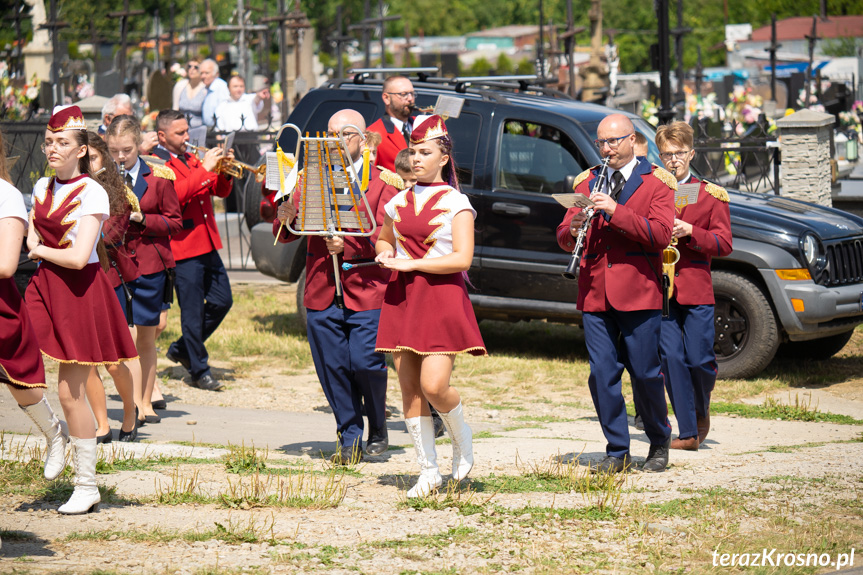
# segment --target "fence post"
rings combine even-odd
[[[780,136],[782,159],[781,195],[822,205],[832,207],[832,186],[831,155],[833,127],[836,118],[830,114],[805,109],[776,121]]]

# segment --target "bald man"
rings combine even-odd
[[[598,167],[587,170],[576,178],[574,191],[590,197],[599,215],[590,225],[579,269],[577,306],[583,313],[583,324],[590,365],[589,388],[607,443],[606,456],[597,466],[597,471],[611,473],[626,471],[632,465],[626,407],[622,392],[621,376],[625,366],[631,377],[636,406],[643,419],[650,446],[643,468],[646,472],[661,472],[667,467],[671,432],[665,399],[664,378],[660,367],[659,342],[662,319],[663,297],[661,288],[662,252],[672,237],[676,180],[669,172],[634,154],[635,132],[632,122],[623,114],[611,114],[600,123],[595,144],[603,158],[608,158],[607,186],[597,189]],[[578,230],[586,220],[586,214],[578,208],[570,208],[557,231],[558,244],[566,251],[573,251]]]
[[[336,420],[338,445],[333,461],[338,464],[353,464],[363,459],[362,443],[364,427],[362,413],[364,404],[369,426],[366,455],[380,455],[386,452],[388,445],[385,411],[387,375],[384,354],[375,352],[375,343],[383,297],[390,273],[377,266],[360,267],[340,272],[344,304],[342,309],[336,304],[333,257],[337,258],[339,271],[343,262],[367,262],[375,259],[374,245],[385,217],[384,206],[402,188],[392,185],[392,173],[384,176],[390,183],[382,181],[380,168],[370,167],[369,187],[365,194],[372,212],[369,216],[377,222],[377,231],[370,237],[336,237],[308,236],[304,301],[307,311],[307,334],[317,374]],[[355,171],[362,180],[362,134],[366,128],[362,115],[353,110],[342,110],[333,115],[328,122],[328,131],[332,136],[342,132]],[[280,204],[273,230],[281,242],[296,241],[300,237],[290,233],[285,225],[279,232],[280,223],[293,223],[301,197],[295,192],[293,201]],[[301,181],[295,189],[303,189]]]

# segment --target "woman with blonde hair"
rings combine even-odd
[[[155,344],[163,306],[173,299],[173,275],[175,264],[170,244],[170,237],[182,230],[182,220],[178,198],[173,185],[176,174],[167,166],[146,162],[137,155],[142,136],[140,125],[134,116],[118,116],[109,127],[106,134],[108,151],[125,174],[128,191],[138,203],[139,210],[132,211],[127,220],[128,227],[123,243],[125,253],[130,254],[131,261],[138,273],[135,280],[127,281],[124,290],[115,282],[117,296],[123,302],[129,294],[131,315],[128,319],[140,355],[143,378],[142,411],[146,423],[158,423],[160,418],[153,409],[152,396],[155,384],[157,356]]]

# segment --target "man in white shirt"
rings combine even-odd
[[[203,121],[206,126],[211,127],[215,126],[214,116],[220,103],[229,99],[230,95],[227,83],[219,77],[219,69],[217,63],[211,59],[205,59],[200,65],[201,78],[207,90],[207,95],[204,100],[202,108]]]
[[[245,94],[245,80],[239,76],[232,76],[228,82],[230,98],[220,103],[216,110],[216,130],[223,132],[248,131],[258,131],[258,126],[253,106],[254,94]]]

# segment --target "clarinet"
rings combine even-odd
[[[563,277],[573,280],[578,278],[580,271],[580,263],[586,239],[587,232],[598,213],[594,206],[590,206],[584,210],[586,218],[579,228],[576,237],[576,244],[569,264],[563,273]],[[602,166],[596,179],[596,183],[594,187],[594,192],[604,191],[607,187],[607,174],[609,157],[605,157],[602,162]]]

